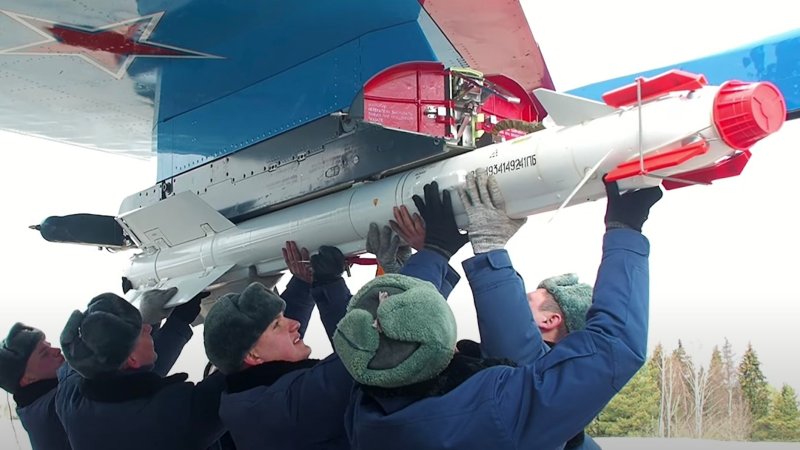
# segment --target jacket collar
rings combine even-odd
[[[183,372],[163,378],[153,372],[145,371],[138,372],[119,372],[94,379],[82,379],[79,387],[82,394],[88,399],[105,403],[120,403],[138,399],[151,397],[165,387],[186,381],[189,376]]]
[[[57,387],[58,383],[57,378],[39,381],[18,389],[13,397],[18,408],[23,408],[33,403],[41,397]]]
[[[240,372],[228,375],[226,379],[227,383],[227,392],[232,394],[246,391],[259,386],[270,386],[284,375],[293,371],[310,368],[317,364],[320,361],[316,359],[307,359],[298,362],[278,361],[273,361],[250,367]]]
[[[461,353],[456,353],[447,368],[435,378],[411,385],[394,388],[384,388],[372,386],[361,385],[362,390],[379,404],[386,414],[390,414],[424,398],[444,395],[456,388],[475,374],[487,368],[498,366],[507,366],[516,367],[515,363],[506,359],[477,358]]]

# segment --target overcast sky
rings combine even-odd
[[[749,341],[754,344],[771,385],[787,382],[800,390],[800,372],[795,361],[800,334],[796,324],[800,313],[800,294],[793,258],[800,253],[800,221],[797,217],[794,180],[799,162],[800,124],[791,122],[784,130],[753,148],[754,158],[740,177],[716,182],[712,187],[694,187],[671,191],[654,207],[644,231],[651,241],[651,348],[657,341],[672,349],[680,338],[701,364],[706,365],[712,348],[728,337],[739,357]],[[0,306],[0,333],[19,320],[43,328],[54,344],[71,310],[84,307],[91,297],[103,291],[120,292],[120,279],[130,254],[114,255],[88,247],[48,243],[26,227],[48,216],[84,212],[115,214],[123,197],[155,183],[155,164],[8,134],[0,134],[1,147],[8,158],[0,182],[5,208],[0,230],[5,240],[6,261],[3,272],[4,300]],[[650,13],[641,24],[622,18],[635,15],[640,1],[593,2],[525,2],[528,16],[557,88],[567,90],[585,84],[712,53],[797,27],[797,18],[774,12],[786,9],[777,1],[760,1],[758,10],[749,2],[703,2],[680,0],[661,10],[656,21]],[[532,217],[509,245],[512,259],[530,287],[549,275],[575,271],[587,282],[593,282],[600,256],[605,200],[566,209],[549,224],[549,215]],[[458,319],[460,337],[477,339],[477,327],[468,286],[462,282],[450,298]],[[200,339],[194,339],[176,367],[198,378],[205,362]],[[314,321],[306,338],[318,358],[331,351],[320,324]],[[371,269],[361,269],[347,282],[354,290],[371,277]],[[471,255],[468,246],[454,258],[454,265]]]

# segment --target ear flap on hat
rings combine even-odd
[[[352,298],[346,315],[339,323],[333,340],[335,348],[346,368],[357,382],[367,385],[391,388],[412,384],[432,378],[446,368],[452,358],[456,340],[456,329],[455,318],[445,300],[431,283],[398,274],[386,274],[368,283]]]
[[[70,347],[79,337],[80,329],[80,325],[83,319],[84,315],[81,311],[75,310],[70,316],[60,336],[60,342],[62,347]]]
[[[69,365],[85,378],[92,378],[101,374],[118,371],[133,350],[142,330],[141,316],[138,310],[124,299],[112,293],[104,293],[91,300],[85,312],[76,311],[72,313],[60,335],[63,354]]]

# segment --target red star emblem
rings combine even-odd
[[[164,13],[161,12],[96,28],[90,28],[73,25],[67,25],[6,11],[0,11],[4,14],[41,35],[44,39],[37,42],[5,50],[0,50],[0,54],[23,55],[62,55],[79,57],[118,79],[125,77],[127,67],[138,57],[163,58],[221,58],[217,56],[153,42],[148,40]]]

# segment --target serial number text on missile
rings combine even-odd
[[[507,172],[515,171],[530,167],[535,166],[537,162],[535,154],[517,158],[503,162],[494,164],[487,166],[487,170],[489,174],[497,174]]]

